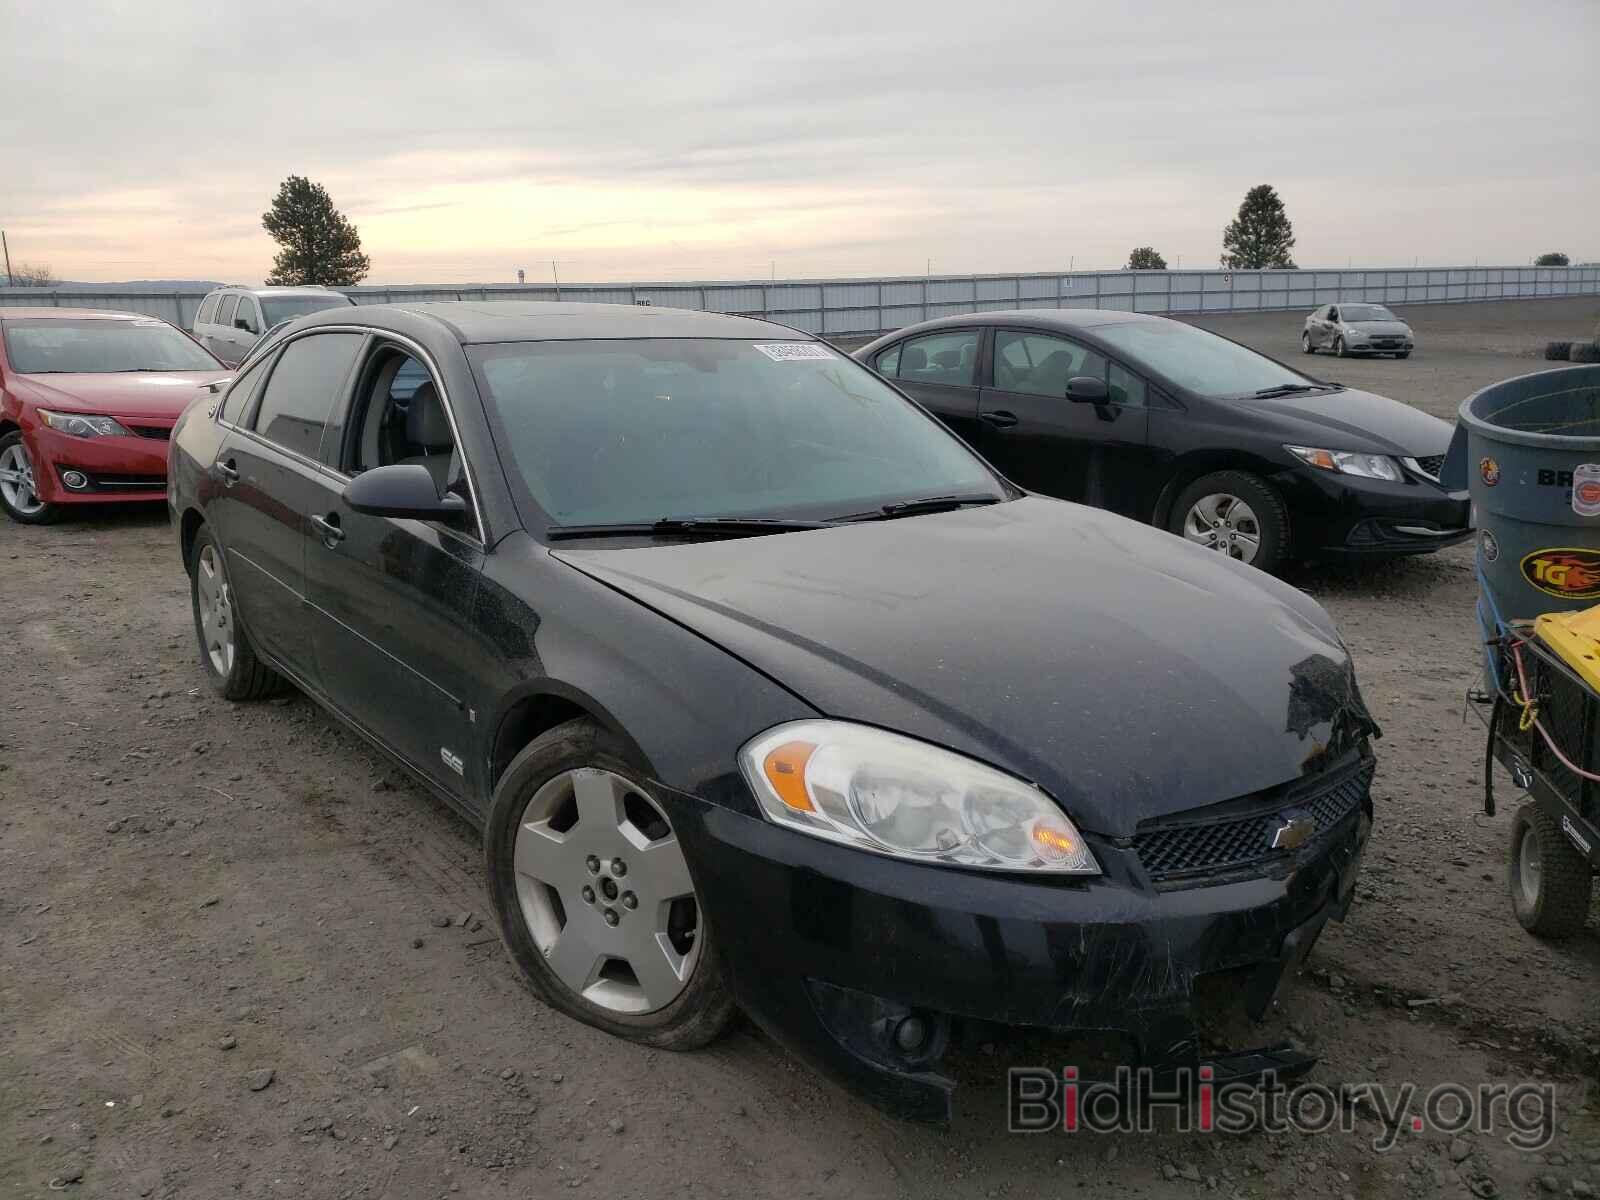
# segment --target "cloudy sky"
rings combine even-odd
[[[1512,5],[1423,0],[1054,2],[694,3],[433,3],[8,0],[0,9],[0,218],[15,260],[43,262],[68,279],[201,278],[259,281],[274,253],[259,216],[286,174],[320,180],[361,233],[376,282],[510,281],[521,266],[531,281],[759,277],[987,272],[1121,266],[1131,246],[1151,243],[1182,265],[1216,265],[1222,228],[1251,184],[1273,182],[1296,226],[1300,264],[1525,262],[1547,248],[1600,260],[1599,1],[1531,0]]]

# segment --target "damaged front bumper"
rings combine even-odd
[[[691,866],[706,919],[720,948],[736,998],[756,1022],[802,1059],[896,1116],[927,1121],[948,1121],[953,1082],[938,1070],[954,1024],[969,1021],[1053,1031],[1116,1033],[1132,1047],[1134,1064],[1160,1071],[1201,1065],[1193,1004],[1198,979],[1222,973],[1243,973],[1245,1006],[1258,1018],[1329,919],[1343,919],[1370,827],[1369,766],[1362,763],[1358,802],[1295,854],[1279,854],[1261,871],[1234,870],[1215,881],[1152,882],[1135,840],[1091,840],[1104,874],[1089,880],[1051,880],[967,871],[886,858],[831,844],[690,796],[666,793],[672,819]],[[1215,1062],[1217,1079],[1310,1064],[1308,1060],[1266,1054]]]

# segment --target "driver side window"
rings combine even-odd
[[[1049,335],[999,329],[994,336],[994,380],[996,388],[1012,392],[1065,399],[1067,381],[1082,375],[1104,380],[1107,374],[1107,360],[1098,353],[1070,340]]]
[[[427,468],[441,496],[448,490],[470,499],[466,475],[449,416],[435,381],[420,361],[396,345],[380,345],[368,360],[356,398],[355,417],[339,469],[352,476],[376,467],[410,463]]]

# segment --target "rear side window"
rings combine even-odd
[[[1131,407],[1147,407],[1146,386],[1144,380],[1114,362],[1109,364],[1107,380],[1110,403]]]
[[[255,423],[256,431],[263,437],[309,459],[316,459],[325,427],[359,349],[363,336],[351,332],[310,335],[291,342],[281,353],[262,396]]]
[[[196,325],[212,322],[219,300],[219,294],[214,293],[207,296],[203,301],[197,313],[195,320]]]
[[[929,383],[970,387],[974,381],[979,331],[970,329],[936,333],[902,342],[896,377],[907,383]]]
[[[880,354],[876,359],[875,368],[881,375],[892,378],[896,376],[900,357],[900,345],[898,344],[889,350]]]
[[[222,297],[216,317],[216,323],[231,327],[233,319],[237,306],[239,297],[237,293],[230,293]]]
[[[239,424],[244,414],[248,412],[250,402],[259,390],[268,373],[268,363],[265,359],[236,380],[230,387],[224,397],[219,419],[230,424]]]

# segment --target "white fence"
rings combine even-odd
[[[1243,312],[1274,309],[1307,310],[1325,303],[1363,300],[1395,305],[1600,294],[1600,265],[1567,268],[1495,267],[1231,271],[1129,271],[862,279],[616,284],[355,287],[344,290],[359,304],[445,300],[557,300],[667,306],[756,316],[827,337],[874,334],[930,318],[980,311],[1045,308],[1100,308],[1162,314]],[[0,289],[0,306],[33,305],[141,311],[189,327],[205,291],[83,289]]]

